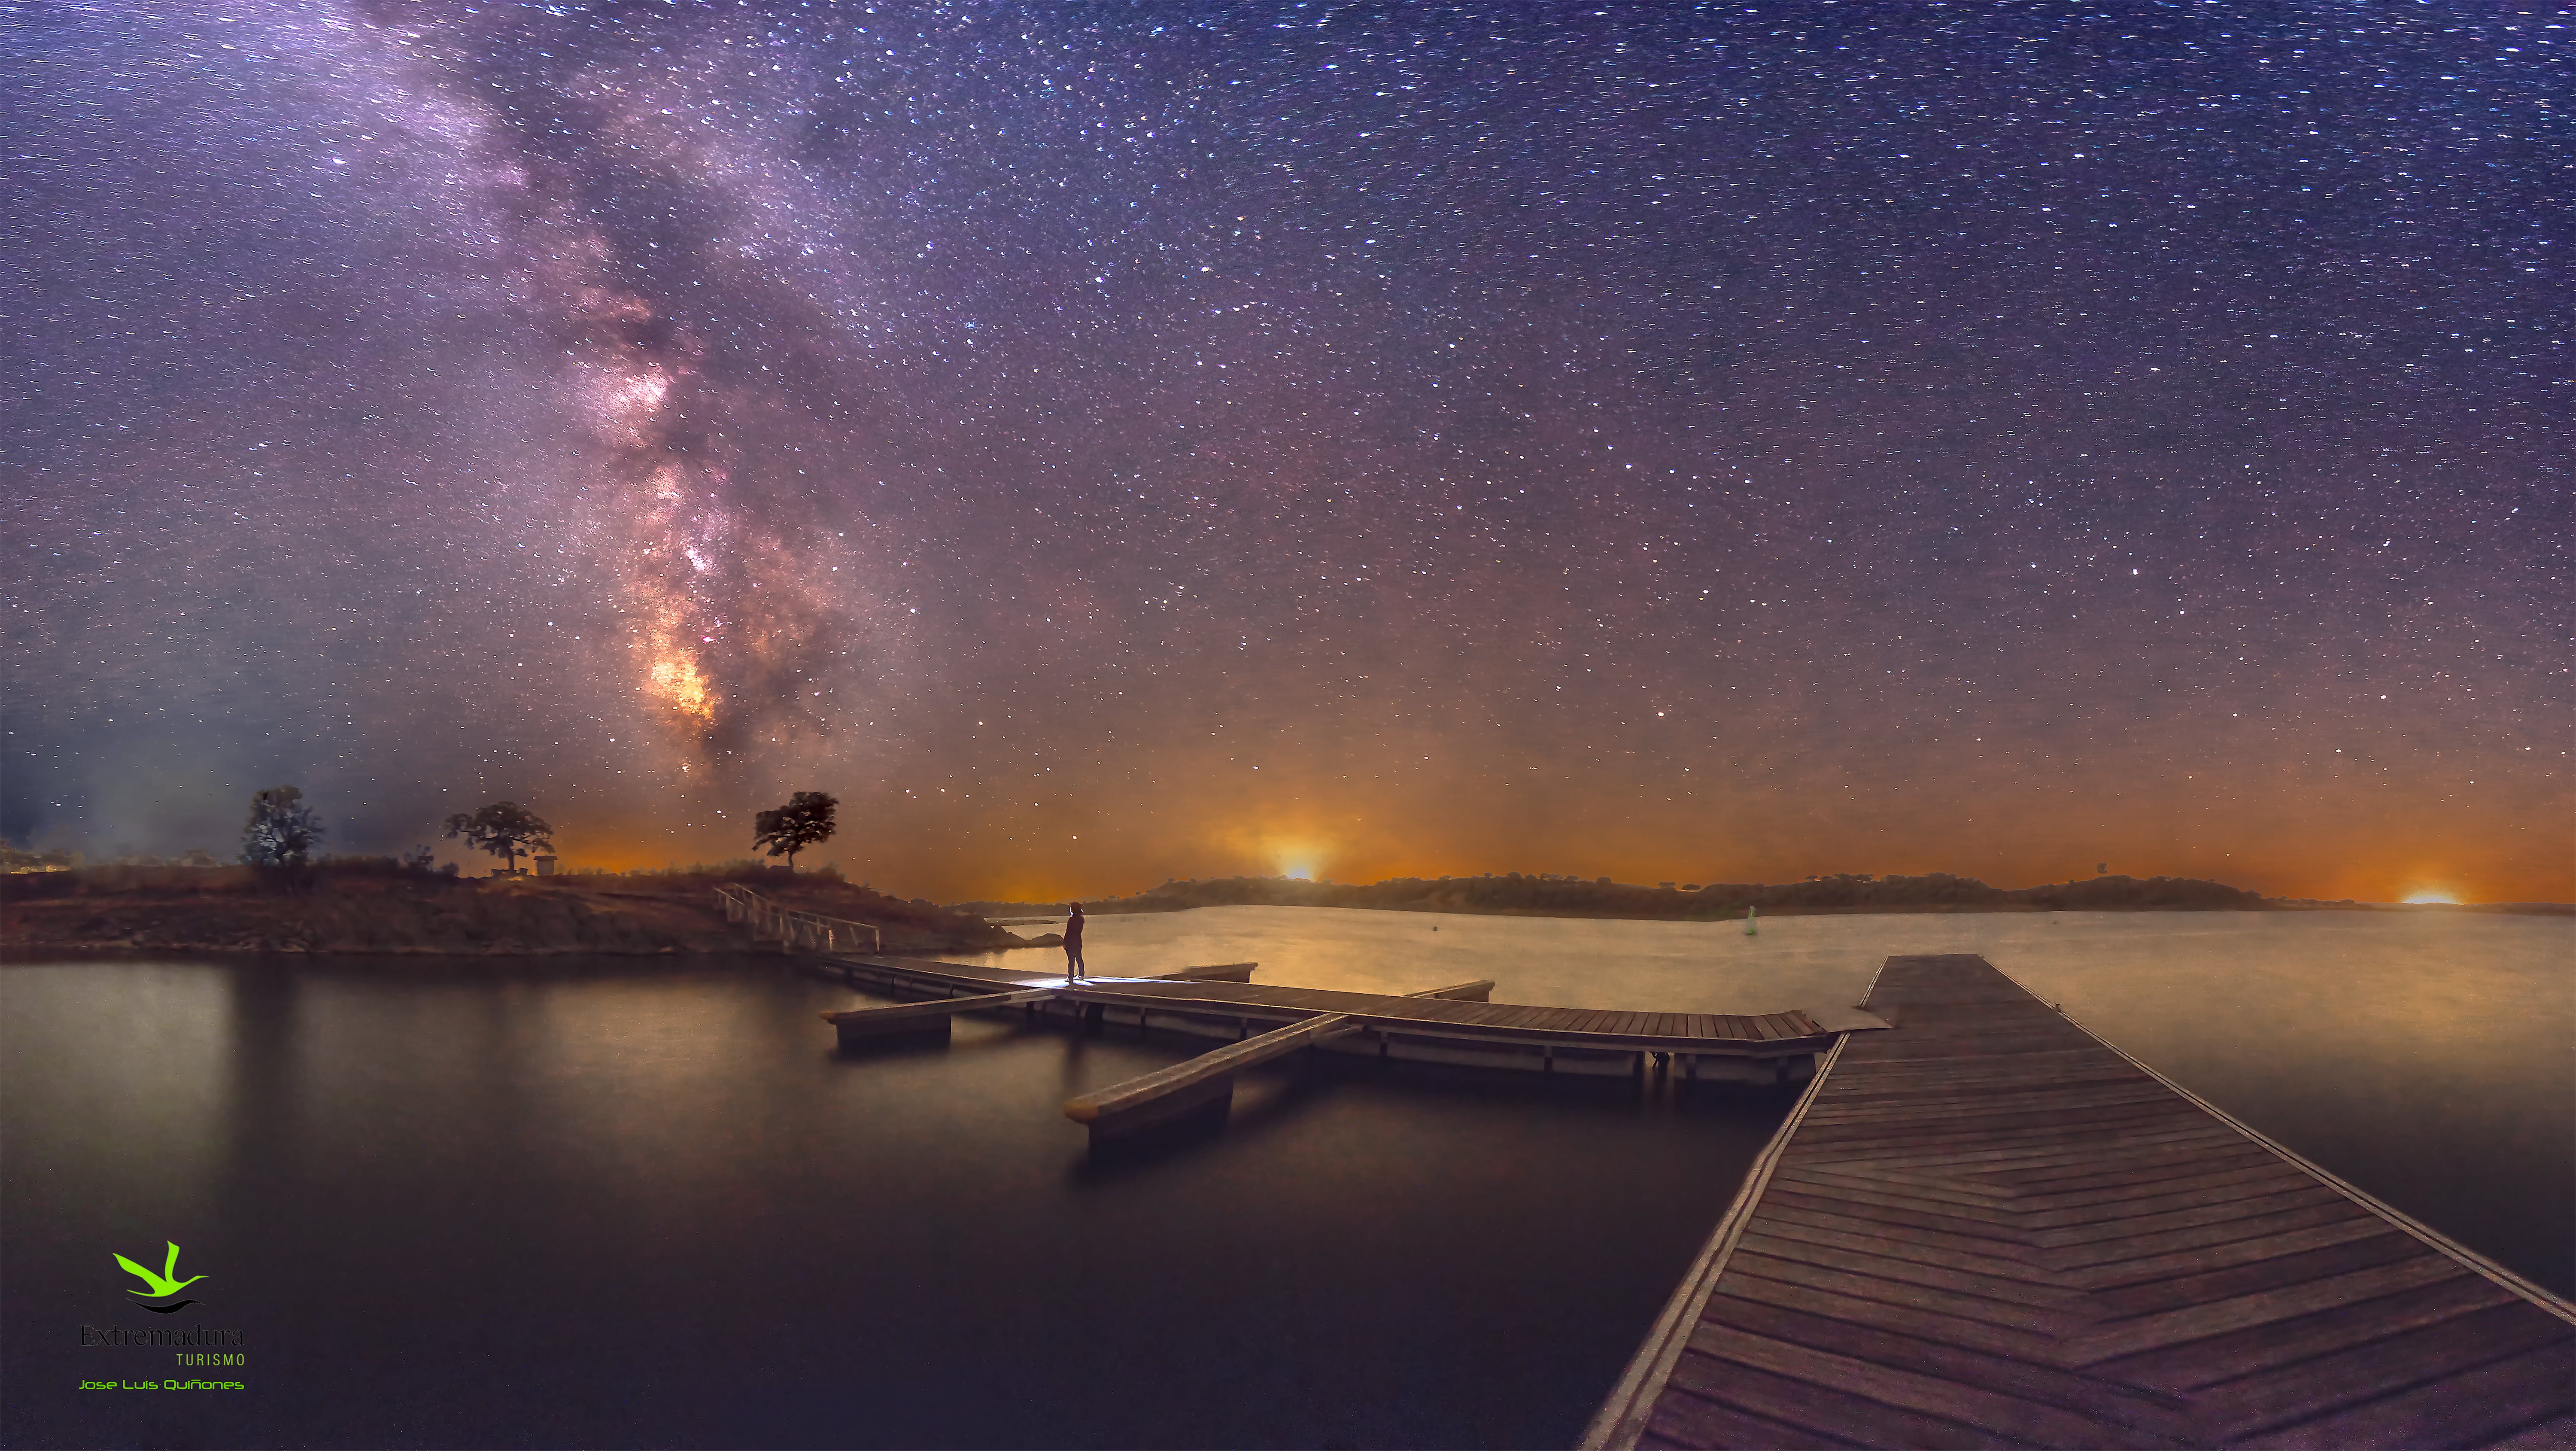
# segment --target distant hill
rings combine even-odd
[[[2267,910],[2277,905],[2252,891],[2201,879],[2109,877],[2009,890],[1945,873],[1916,876],[1835,875],[1786,884],[1639,885],[1538,874],[1511,873],[1470,877],[1392,879],[1366,885],[1250,877],[1167,883],[1135,896],[1084,900],[1091,914],[1173,911],[1219,905],[1283,905],[1480,914],[1715,920],[1743,917],[1749,907],[1774,915],[1837,913],[2202,910]],[[1067,903],[981,901],[958,904],[957,910],[988,918],[1062,913]]]

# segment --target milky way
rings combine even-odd
[[[856,876],[932,896],[1130,890],[1175,874],[1555,871],[1657,881],[1942,869],[2014,884],[2111,871],[2200,874],[2292,895],[2572,897],[2570,730],[2571,31],[2554,11],[2393,5],[837,6],[767,3],[19,6],[6,19],[8,426],[10,731],[0,830],[20,844],[223,855],[253,788],[298,781],[346,850],[399,850],[449,811],[509,795],[557,821],[570,859],[615,867],[742,854],[752,813],[807,788],[845,800],[837,858]]]

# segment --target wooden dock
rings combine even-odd
[[[1897,957],[1886,962],[1866,1002],[1894,1031],[1845,1037],[1825,1059],[1584,1438],[1584,1447],[2576,1446],[2576,1308],[2355,1189],[2109,1047],[1976,957]]]
[[[1508,1004],[1424,994],[1398,995],[1251,984],[1252,963],[1187,968],[1157,977],[1066,981],[1060,977],[982,966],[875,956],[813,958],[815,968],[878,990],[960,1001],[924,1004],[929,1014],[873,1008],[823,1015],[845,1029],[905,1012],[929,1028],[951,1013],[1030,1003],[1043,1014],[1076,1014],[1092,1025],[1122,1023],[1140,1028],[1234,1042],[1328,1014],[1343,1017],[1358,1031],[1317,1044],[1335,1052],[1580,1074],[1640,1076],[1652,1071],[1785,1085],[1803,1081],[1837,1038],[1802,1010],[1744,1015],[1632,1012]],[[1011,1003],[966,1001],[961,997],[1011,997]]]
[[[1344,1013],[1319,1013],[1067,1102],[1065,1116],[1088,1126],[1094,1144],[1127,1136],[1202,1110],[1222,1113],[1220,1106],[1230,1103],[1235,1073],[1292,1052],[1319,1046],[1365,1031],[1363,1024]],[[1414,998],[1483,1002],[1494,985],[1487,979],[1405,995]]]

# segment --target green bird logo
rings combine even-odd
[[[182,1281],[175,1276],[180,1249],[176,1244],[165,1241],[167,1253],[163,1270],[156,1272],[120,1254],[113,1255],[116,1262],[143,1282],[148,1289],[140,1294],[129,1290],[138,1303],[148,1299],[165,1299],[207,1276],[197,1275]],[[165,1306],[144,1304],[143,1308],[160,1313],[172,1313],[198,1301],[192,1299]]]

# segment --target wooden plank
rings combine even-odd
[[[1960,1067],[1945,1069],[1917,1064],[1869,1059],[1870,1074],[1846,1086],[1846,1092],[1881,1092],[1888,1086],[1920,1086],[1915,1080],[1947,1079],[1969,1073],[2012,1075],[2085,1072],[2097,1067],[2116,1067],[2132,1074],[2139,1070],[2098,1041],[2079,1040],[2048,1048],[2005,1055],[1960,1055]]]
[[[2020,1126],[1981,1133],[1947,1134],[1929,1126],[1911,1136],[1900,1131],[1847,1137],[1828,1144],[1801,1144],[1796,1148],[1801,1158],[1844,1160],[1860,1157],[1898,1169],[1935,1164],[1946,1157],[1985,1154],[2054,1152],[2089,1144],[2097,1156],[2144,1138],[2162,1137],[2175,1127],[2160,1120],[2138,1125],[2054,1125]]]
[[[1963,1424],[2012,1440],[2044,1446],[2169,1446],[2175,1443],[2165,1437],[2140,1435],[2129,1428],[2108,1426],[2094,1417],[1989,1387],[1856,1357],[1812,1345],[1788,1345],[1725,1323],[1704,1322],[1692,1339],[1691,1350],[1809,1386],[1842,1392],[1852,1397]]]
[[[1837,1214],[1851,1219],[1875,1221],[1916,1230],[1932,1231],[1964,1238],[1988,1240],[2026,1254],[2031,1248],[2029,1241],[2011,1226],[1986,1218],[1972,1218],[1928,1212],[1908,1202],[1884,1196],[1844,1195],[1809,1192],[1776,1177],[1766,1196],[1766,1204],[1817,1213]]]
[[[1787,1281],[1731,1272],[1719,1283],[1710,1305],[1730,1296],[1877,1328],[1941,1344],[1960,1346],[2010,1358],[2052,1364],[2061,1338],[1914,1307],[1856,1298]]]
[[[1904,1125],[1824,1126],[1812,1141],[1802,1132],[1801,1142],[1827,1148],[1869,1144],[1895,1149],[1914,1144],[1924,1147],[1965,1145],[1984,1139],[2008,1139],[2018,1130],[2032,1135],[2063,1134],[2078,1127],[2104,1133],[2130,1128],[2180,1127],[2191,1122],[2193,1113],[2189,1106],[2177,1103],[2117,1106],[2063,1113],[2029,1112],[1985,1119],[1971,1125],[1933,1121],[1909,1133]]]
[[[1846,1271],[1891,1281],[1947,1290],[2068,1313],[2090,1320],[2093,1301],[2084,1291],[2016,1275],[1997,1275],[1980,1268],[1955,1268],[1892,1253],[1885,1241],[1868,1248],[1850,1243],[1856,1236],[1838,1236],[1842,1243],[1822,1242],[1807,1235],[1770,1233],[1770,1216],[1759,1216],[1739,1242],[1739,1252],[1792,1260],[1820,1269]]]
[[[1326,1038],[1357,1031],[1357,1025],[1338,1015],[1324,1015],[1215,1049],[1167,1067],[1066,1101],[1063,1111],[1067,1117],[1087,1125],[1134,1111],[1152,1100],[1179,1093]]]
[[[2025,1168],[1987,1170],[1977,1175],[1982,1182],[2027,1193],[2054,1193],[2137,1182],[2137,1175],[2171,1171],[2179,1167],[2207,1170],[2279,1162],[2267,1152],[2230,1134],[2219,1138],[2199,1138],[2173,1148],[2162,1150],[2124,1145],[2104,1147],[2113,1151],[2097,1153],[2092,1164],[2070,1161]]]
[[[2082,1337],[2082,1344],[2069,1347],[2069,1364],[2090,1364],[2162,1345],[2207,1337],[2316,1311],[2350,1305],[2402,1290],[2469,1276],[2457,1262],[2429,1252],[2423,1255],[2295,1285],[2103,1324]]]
[[[2022,1113],[2057,1112],[2096,1106],[2174,1101],[2175,1096],[2158,1084],[2114,1081],[2084,1084],[1884,1099],[1854,1100],[1837,1099],[1818,1106],[1823,1121],[1859,1123],[1882,1122],[1919,1123],[1929,1120],[1984,1118]]]
[[[1981,1239],[1784,1207],[1767,1201],[1757,1221],[1761,1233],[1823,1245],[1834,1245],[1970,1272],[2052,1286],[2065,1285],[2065,1278],[2037,1260],[2017,1241]]]
[[[1728,1276],[1746,1275],[1833,1293],[1850,1301],[1907,1308],[2052,1337],[2072,1336],[2091,1327],[2096,1317],[2076,1311],[2021,1304],[1977,1293],[1966,1293],[1746,1251],[1740,1247],[1729,1263]]]
[[[2057,1112],[2102,1105],[2175,1102],[2174,1094],[2149,1080],[2137,1079],[2008,1091],[1995,1091],[1854,1102],[1835,1099],[1821,1103],[1811,1122],[1918,1122],[1930,1115],[1953,1121],[2035,1112]]]
[[[2168,1095],[2152,1099],[2094,1106],[2006,1106],[1989,1113],[1913,1120],[1898,1118],[1861,1120],[1848,1124],[1822,1123],[1813,1132],[1825,1137],[1818,1141],[1873,1138],[1902,1138],[1907,1128],[1935,1127],[1947,1137],[1978,1135],[2020,1127],[2058,1127],[2087,1124],[2169,1121],[2177,1125],[2191,1122],[2198,1116],[2190,1105]]]
[[[2070,1271],[2060,1264],[2060,1281],[2103,1290],[2163,1281],[2393,1233],[2388,1225],[2374,1216],[2352,1215],[2316,1225],[2132,1258]]]
[[[2253,1165],[2194,1174],[2178,1174],[2171,1168],[2142,1174],[2128,1186],[2092,1189],[2060,1195],[2024,1195],[1983,1189],[1973,1183],[1943,1175],[1875,1172],[1867,1161],[1799,1166],[1802,1176],[1865,1188],[1905,1192],[1935,1203],[2003,1209],[2022,1216],[2025,1224],[2037,1227],[2116,1216],[2089,1213],[2096,1209],[2113,1208],[2142,1213],[2184,1203],[2206,1202],[2213,1196],[2267,1192],[2267,1186],[2290,1187],[2314,1182],[2268,1156]],[[2140,1191],[2152,1188],[2163,1192],[2149,1194]]]
[[[2348,1407],[2565,1340],[2564,1325],[2523,1301],[2476,1311],[2428,1326],[2390,1334],[2328,1355],[2242,1377],[2211,1387],[2195,1399],[2202,1420],[2216,1439],[2231,1442],[2311,1421]]]
[[[2180,1398],[2112,1383],[2038,1361],[2018,1359],[1821,1316],[1740,1297],[1712,1301],[1712,1319],[1793,1346],[1813,1346],[1874,1363],[1996,1389],[2029,1400],[2090,1416],[2108,1427],[2126,1427],[2175,1441],[2191,1440],[2197,1429]],[[2070,1440],[2069,1445],[2093,1444],[2089,1436]]]
[[[1951,1217],[2000,1226],[2010,1230],[2017,1239],[2024,1238],[2020,1217],[2000,1206],[1967,1196],[1947,1196],[1926,1192],[1918,1185],[1876,1180],[1851,1164],[1808,1164],[1785,1159],[1777,1177],[1782,1187],[1855,1205],[1869,1205]]]
[[[2323,1451],[2360,1446],[2474,1446],[2566,1413],[2576,1402],[2576,1346],[2554,1343],[2243,1442],[2249,1448],[2318,1448]]]
[[[2497,1306],[2525,1303],[2482,1278],[2465,1276],[2369,1301],[2355,1313],[2325,1312],[2180,1344],[2163,1346],[2093,1365],[2093,1373],[2129,1384],[2188,1394],[2251,1373],[2331,1353],[2381,1337]]]
[[[2284,1168],[2267,1154],[2252,1158],[2215,1164],[2186,1159],[2170,1159],[2100,1177],[2112,1181],[2071,1190],[2036,1193],[1995,1182],[1986,1174],[1932,1166],[1883,1169],[1875,1160],[1850,1161],[1838,1171],[1863,1176],[1880,1183],[1915,1185],[2035,1213],[2099,1203],[2115,1203],[2149,1188],[2179,1188],[2187,1182],[2216,1186],[2224,1175],[2270,1174]],[[2127,1163],[2128,1156],[2107,1145],[2103,1156]]]
[[[1876,1446],[1908,1446],[1938,1451],[2009,1447],[2030,1444],[1937,1416],[1925,1414],[1706,1354],[1694,1348],[1677,1361],[1670,1383],[1707,1399],[1799,1427],[1826,1428]]]
[[[2275,1160],[2243,1166],[2187,1173],[2168,1168],[2152,1171],[2125,1185],[2059,1193],[2016,1196],[2013,1201],[2035,1229],[2118,1218],[2131,1218],[2169,1206],[2238,1199],[2314,1184],[2313,1179]]]
[[[1846,1188],[1899,1196],[1943,1212],[1962,1212],[1982,1215],[2008,1213],[2012,1205],[2010,1196],[1981,1193],[1970,1187],[1953,1186],[1934,1176],[1876,1172],[1874,1162],[1865,1158],[1848,1160],[1796,1163],[1794,1177],[1822,1192],[1837,1192]]]
[[[2144,1077],[2134,1066],[2097,1044],[2078,1049],[2026,1052],[1967,1066],[1966,1060],[1945,1067],[1891,1063],[1872,1063],[1868,1073],[1838,1087],[1839,1094],[1867,1098],[1892,1097],[1914,1092],[1936,1091],[1952,1084],[1990,1086],[2035,1083],[2128,1080]]]
[[[2116,1236],[2071,1246],[2053,1246],[2047,1251],[2050,1262],[2070,1277],[2089,1284],[2087,1277],[2130,1260],[2220,1246],[2285,1232],[2330,1225],[2367,1225],[2374,1231],[2387,1223],[2343,1200],[2310,1196],[2297,1205],[2267,1214],[2223,1218],[2210,1222],[2197,1222],[2162,1231]]]
[[[1782,1451],[1809,1451],[1862,1446],[1863,1442],[1839,1438],[1756,1415],[1679,1388],[1658,1403],[1639,1443],[1640,1447],[1736,1448],[1757,1451],[1761,1448],[1778,1448]]]
[[[2087,1298],[2103,1309],[2105,1319],[2157,1313],[2303,1284],[2315,1280],[2431,1254],[2420,1242],[2390,1227],[2385,1233],[2239,1264],[2096,1291]]]
[[[2043,1166],[2076,1163],[2100,1165],[2108,1152],[2170,1151],[2178,1155],[2205,1145],[2242,1143],[2241,1138],[2221,1126],[2203,1123],[2170,1130],[2112,1136],[2074,1131],[2020,1136],[2009,1142],[1876,1155],[1874,1161],[1897,1167],[1936,1166],[1953,1167],[1956,1172],[1986,1174],[2025,1164]]]
[[[2168,1209],[2155,1213],[2030,1229],[2033,1242],[2053,1249],[2159,1233],[2166,1230],[2216,1223],[2316,1204],[2332,1204],[2339,1198],[2331,1190],[2312,1184],[2266,1195]]]

